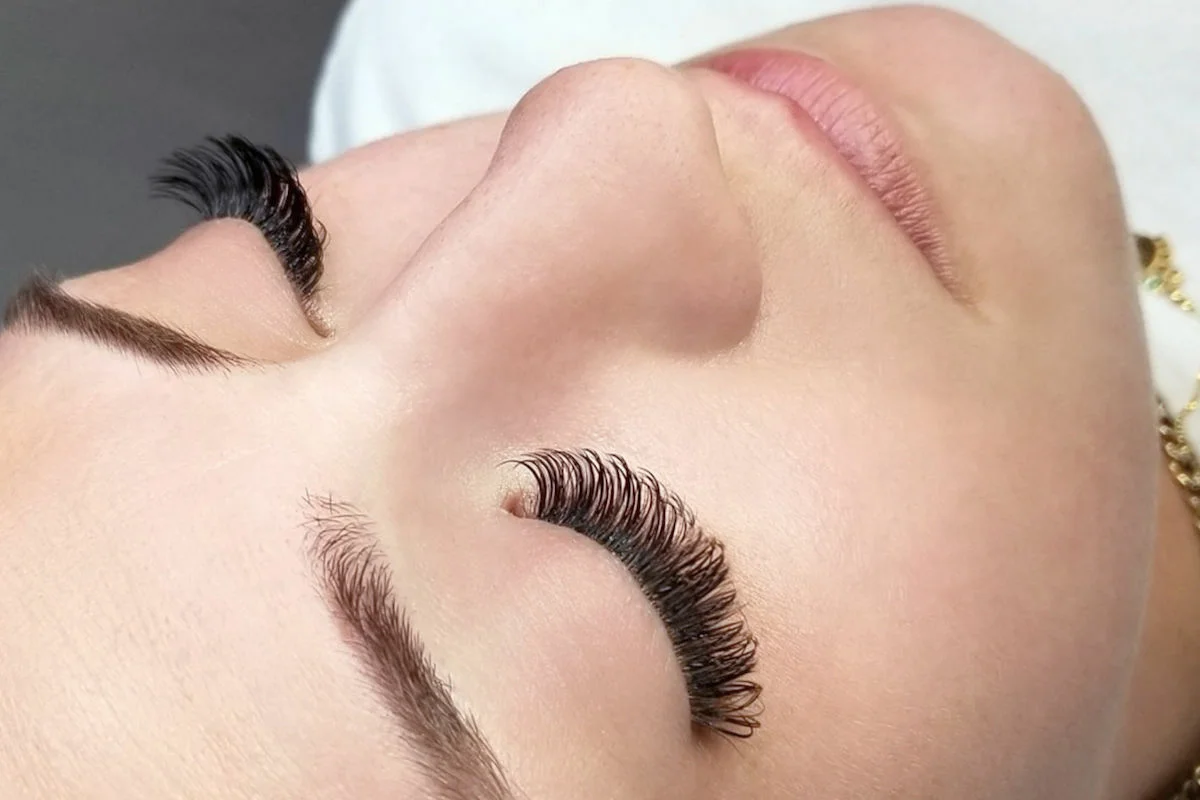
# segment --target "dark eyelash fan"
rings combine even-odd
[[[304,308],[310,311],[323,274],[323,256],[326,232],[315,218],[294,167],[273,148],[254,144],[241,136],[230,135],[219,138],[210,137],[198,146],[177,150],[164,161],[159,172],[151,177],[152,192],[156,196],[174,199],[194,209],[206,220],[226,218],[243,220],[258,227],[279,259]]]
[[[760,726],[757,707],[762,687],[747,677],[755,670],[757,645],[737,607],[723,545],[700,529],[686,505],[648,472],[633,470],[623,458],[588,450],[572,451],[542,450],[515,460],[534,479],[535,493],[518,513],[579,532],[606,548],[626,566],[663,619],[687,683],[693,723],[734,737],[747,738]]]

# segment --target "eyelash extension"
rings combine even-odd
[[[229,135],[222,137],[208,137],[199,145],[174,151],[151,178],[152,196],[176,200],[195,210],[206,220],[233,218],[251,223],[259,229],[279,259],[304,308],[311,315],[322,276],[326,231],[315,217],[294,166],[273,148],[255,144],[240,136]]]
[[[685,503],[647,471],[634,469],[619,456],[584,449],[578,451],[540,450],[509,462],[525,469],[536,484],[532,498],[526,499],[517,513],[574,530],[606,548],[631,572],[663,620],[686,680],[693,724],[738,738],[749,738],[760,725],[758,705],[762,687],[747,677],[755,670],[757,643],[737,608],[735,591],[729,580],[729,569],[721,542],[703,533]]]

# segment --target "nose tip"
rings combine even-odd
[[[625,320],[687,349],[734,344],[749,330],[757,311],[760,286],[745,222],[737,209],[723,166],[710,108],[698,87],[678,72],[642,59],[611,59],[565,68],[531,90],[513,111],[497,151],[491,177],[504,185],[514,209],[540,209],[560,232],[569,231],[571,253],[555,269],[576,265],[576,282],[608,285],[628,312],[642,316]]]
[[[532,89],[511,113],[489,170],[480,184],[428,240],[393,288],[392,306],[454,308],[453,315],[437,314],[439,328],[454,329],[455,337],[473,336],[472,345],[496,349],[506,337],[536,330],[561,342],[598,334],[608,340],[638,337],[668,349],[692,351],[731,347],[748,335],[757,316],[761,287],[755,247],[724,172],[710,110],[700,90],[681,74],[649,62],[625,59],[596,62],[562,70]]]
[[[626,174],[640,175],[649,167],[661,178],[695,171],[700,165],[719,166],[719,157],[709,108],[700,92],[682,74],[652,62],[636,59],[608,59],[563,68],[533,87],[512,110],[496,154],[497,167],[529,155],[541,160],[558,159],[571,163],[574,169],[599,168],[613,178]]]

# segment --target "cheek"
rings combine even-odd
[[[990,360],[981,376],[976,352],[952,364],[925,347],[922,361],[899,359],[882,366],[805,364],[800,378],[781,369],[768,375],[739,369],[663,377],[644,396],[622,387],[598,448],[624,453],[690,499],[706,528],[726,541],[751,628],[758,634],[765,713],[742,776],[751,783],[777,779],[791,792],[830,797],[875,781],[902,796],[940,796],[951,789],[964,796],[1069,796],[1102,770],[1127,682],[1144,590],[1153,501],[1139,477],[1150,465],[1144,457],[1096,459],[1114,445],[1109,422],[1075,416],[1076,424],[1064,429],[1064,405],[1074,407],[1076,391],[1041,397],[1038,360],[1023,357],[1020,368]],[[1132,403],[1120,416],[1121,427],[1137,427]]]
[[[944,421],[924,426],[914,414],[902,426],[871,432],[859,416],[853,428],[828,428],[840,446],[826,455],[827,474],[819,481],[822,502],[808,508],[814,538],[797,542],[779,538],[748,567],[760,576],[763,684],[791,687],[791,693],[769,698],[784,727],[820,744],[807,754],[813,774],[836,776],[846,762],[884,777],[904,796],[928,796],[932,786],[952,786],[964,794],[987,797],[984,787],[1005,787],[999,796],[1031,796],[1057,786],[1052,796],[1075,796],[1091,775],[1102,774],[1127,684],[1145,583],[1145,547],[1152,529],[1136,522],[1143,499],[1111,483],[1089,484],[1089,472],[1050,444]],[[769,565],[768,559],[792,564],[786,574]],[[869,460],[849,458],[854,453],[871,452]]]

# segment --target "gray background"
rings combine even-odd
[[[303,161],[310,100],[322,53],[331,36],[343,0],[0,0],[0,303],[35,266],[63,276],[127,262],[160,248],[195,218],[168,202],[150,200],[145,178],[171,149],[198,142],[204,135],[237,132],[275,147],[297,162]]]

